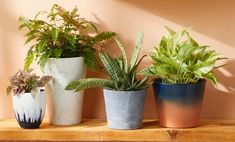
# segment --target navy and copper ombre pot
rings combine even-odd
[[[159,120],[159,124],[164,127],[181,128],[195,127],[195,126],[199,125],[200,115],[202,102],[204,94],[206,80],[204,79],[200,79],[197,83],[191,84],[174,84],[162,83],[161,79],[156,79],[154,82],[153,87],[156,104]]]

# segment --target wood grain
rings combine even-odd
[[[91,119],[85,120],[80,124],[72,126],[56,126],[48,124],[47,121],[44,121],[40,129],[21,129],[17,124],[16,120],[12,119],[8,119],[6,120],[0,120],[0,141],[64,141],[172,141],[183,142],[190,141],[199,142],[203,141],[219,142],[224,141],[231,142],[235,142],[235,120],[206,120],[202,121],[200,126],[195,128],[181,129],[164,128],[160,127],[156,120],[146,120],[144,121],[142,129],[134,130],[114,130],[107,128],[106,121],[104,120]]]

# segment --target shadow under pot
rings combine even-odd
[[[104,89],[104,94],[105,104],[106,114],[108,125],[109,128],[116,129],[123,129],[121,130],[130,129],[137,129],[141,127],[142,126],[142,122],[144,110],[144,106],[147,94],[146,89],[135,91],[117,91]]]
[[[45,92],[42,89],[41,91],[38,89],[39,90],[32,93],[22,93],[15,95],[14,94],[12,98],[13,102],[13,107],[15,115],[15,117],[21,128],[28,129],[32,129],[39,128],[40,125],[43,119],[45,114],[46,100]]]
[[[154,82],[153,87],[156,105],[159,120],[159,124],[162,126],[166,127],[179,128],[185,128],[194,127],[199,125],[201,109],[202,102],[204,94],[206,80],[204,79],[200,79],[197,83],[191,84],[174,84],[162,83],[161,79],[156,79]]]

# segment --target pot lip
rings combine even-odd
[[[163,83],[161,82],[161,78],[158,78],[154,79],[154,84],[158,84],[172,86],[177,86],[175,85],[179,86],[183,86],[192,85],[196,85],[202,83],[206,83],[206,79],[203,78],[198,80],[199,81],[195,83],[181,84],[177,84],[167,83]]]
[[[20,95],[31,95],[33,93],[29,92],[25,92],[23,93],[18,94]],[[42,93],[45,92],[45,89],[40,89],[40,92],[38,93]],[[15,96],[14,94],[13,96]],[[16,96],[17,96],[17,95],[16,94]]]
[[[135,90],[125,91],[113,90],[105,88],[103,88],[103,90],[115,92],[140,92],[146,90],[148,89],[146,88],[139,90]]]
[[[78,58],[84,59],[84,57],[80,56],[76,57],[72,57],[64,58],[55,58],[51,57],[48,59],[55,60],[61,60],[72,59],[70,60],[75,59],[80,59]]]

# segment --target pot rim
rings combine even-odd
[[[26,92],[18,94],[19,95],[32,95],[32,93],[30,92]],[[39,93],[45,92],[45,89],[40,89]],[[15,96],[14,94],[13,96]],[[16,96],[17,96],[17,95],[16,94]]]
[[[147,90],[147,88],[146,88],[139,90],[135,90],[125,91],[113,90],[105,88],[102,89],[105,90],[115,92],[139,92],[145,90]]]
[[[49,57],[49,59],[58,60],[71,59],[84,58],[83,56],[80,56],[76,57],[71,57],[63,58],[59,58]]]
[[[203,78],[198,80],[199,81],[195,83],[181,84],[176,83],[178,84],[166,83],[161,82],[161,78],[157,78],[155,79],[154,80],[154,84],[159,84],[171,86],[177,85],[178,86],[182,86],[191,85],[195,85],[201,83],[205,83],[206,81],[207,80]]]

